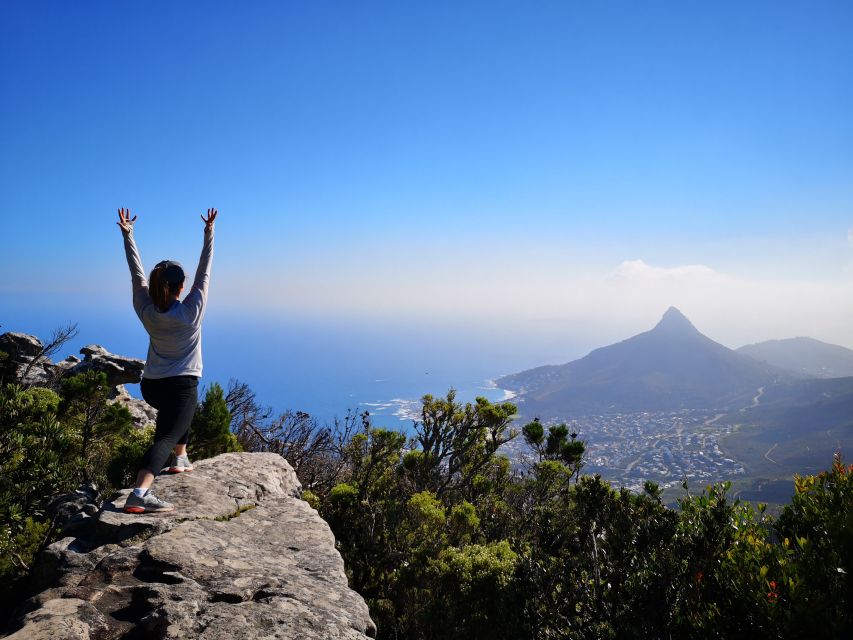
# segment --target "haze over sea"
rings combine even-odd
[[[249,384],[262,404],[271,406],[277,411],[288,409],[308,412],[322,423],[344,415],[348,409],[369,410],[378,426],[408,429],[423,394],[443,395],[452,386],[460,399],[468,401],[482,395],[492,400],[504,399],[506,393],[489,385],[489,381],[503,374],[537,365],[553,356],[553,345],[514,344],[505,336],[479,331],[475,327],[410,325],[404,327],[378,321],[362,322],[331,318],[308,320],[288,316],[268,317],[219,312],[214,304],[205,321],[203,336],[205,370],[202,385],[218,382],[224,387],[232,377]],[[27,295],[5,309],[1,332],[9,330],[32,333],[45,339],[56,326],[72,321],[78,323],[79,333],[56,358],[78,353],[81,346],[97,342],[113,352],[145,359],[148,338],[131,309],[115,305],[87,309],[68,298],[40,299]],[[581,354],[568,348],[562,350],[567,359]],[[139,385],[128,385],[129,392],[139,397]]]

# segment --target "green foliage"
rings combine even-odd
[[[539,419],[540,418],[535,418],[534,420],[524,426],[522,430],[524,438],[529,445],[539,451],[541,451],[544,444],[544,428]]]
[[[130,413],[124,405],[107,402],[110,390],[105,373],[92,371],[64,379],[61,384],[62,397],[59,416],[64,424],[71,428],[75,436],[77,453],[82,462],[80,466],[80,481],[105,486],[108,482],[107,469],[115,447],[133,432],[133,428]]]
[[[318,511],[321,505],[321,500],[319,496],[313,492],[309,490],[304,490],[302,494],[302,499],[307,502],[310,506]]]
[[[750,505],[728,498],[729,482],[707,487],[700,495],[681,500],[681,516],[674,540],[674,550],[682,556],[676,592],[684,602],[684,606],[673,610],[671,625],[676,631],[685,632],[700,629],[710,637],[770,637],[782,633],[772,608],[778,603],[768,601],[769,581],[778,578],[785,570],[779,546],[772,543],[770,518]]]
[[[352,584],[369,598],[381,599],[389,595],[399,573],[400,555],[404,552],[406,536],[400,525],[405,518],[407,497],[401,490],[399,471],[405,439],[404,435],[397,432],[366,427],[364,432],[355,435],[343,451],[348,480],[333,487],[321,507],[321,513],[329,522],[336,534],[339,549],[344,556],[352,559],[347,568]]]
[[[516,408],[511,403],[493,404],[484,398],[477,398],[474,404],[468,403],[463,405],[455,401],[455,391],[451,389],[445,398],[435,398],[429,394],[422,398],[422,421],[415,424],[416,434],[414,442],[419,452],[417,456],[409,456],[406,465],[409,478],[418,490],[430,490],[441,498],[446,498],[452,502],[472,497],[472,482],[491,463],[498,449],[518,434],[509,427]]]
[[[422,620],[426,637],[466,638],[519,638],[522,630],[515,614],[519,608],[518,593],[514,588],[514,579],[519,557],[513,550],[507,540],[494,543],[468,545],[460,548],[451,546],[441,550],[435,558],[427,560],[427,574],[433,587],[433,599]]]
[[[448,528],[448,536],[454,545],[466,544],[476,537],[480,528],[480,519],[474,506],[466,500],[461,503],[454,505],[451,509],[447,524]]]
[[[132,451],[123,449],[140,437],[132,428],[129,413],[125,407],[108,402],[108,388],[105,374],[90,372],[63,380],[60,396],[46,388],[33,387],[26,389],[14,384],[0,385],[0,508],[0,592],[8,589],[32,567],[34,554],[57,533],[45,509],[53,496],[73,490],[82,482],[90,482],[109,492],[109,480],[127,474],[126,469],[134,464]]]
[[[147,450],[153,443],[155,429],[152,424],[142,429],[133,429],[121,440],[112,449],[110,457],[106,467],[106,476],[110,485],[114,487],[124,487],[132,485],[141,466],[143,458]]]
[[[222,387],[218,383],[214,383],[207,389],[204,400],[197,406],[191,425],[191,445],[192,454],[195,459],[204,459],[223,453],[242,450],[236,436],[230,431],[231,417]]]
[[[687,495],[676,510],[662,505],[660,487],[649,481],[641,494],[614,489],[599,477],[580,476],[585,446],[564,424],[546,428],[535,420],[523,428],[524,439],[542,455],[526,474],[516,476],[492,444],[509,436],[507,419],[515,410],[486,404],[460,406],[451,392],[446,399],[423,398],[425,422],[416,426],[416,436],[405,448],[403,435],[370,427],[352,438],[343,461],[346,478],[327,493],[314,496],[337,537],[354,588],[366,597],[381,638],[632,638],[699,637],[703,638],[806,637],[818,627],[830,638],[846,638],[850,632],[849,595],[851,469],[837,463],[830,473],[798,481],[798,494],[776,526],[764,510],[730,498],[728,483],[710,486],[697,495]]]
[[[368,599],[374,619],[387,637],[456,637],[471,633],[476,635],[501,619],[517,618],[517,608],[503,606],[514,593],[511,587],[516,558],[509,541],[488,542],[486,532],[504,533],[510,529],[511,508],[501,495],[511,484],[509,462],[495,451],[513,435],[508,427],[515,408],[511,404],[494,405],[482,398],[473,404],[458,404],[452,391],[444,399],[424,398],[424,422],[417,427],[417,436],[408,445],[402,433],[367,426],[342,450],[346,478],[324,496],[319,496],[321,513],[333,528],[353,586]],[[477,598],[494,613],[473,614],[464,603],[464,597]],[[467,573],[465,585],[459,584],[454,573]]]
[[[24,575],[32,564],[34,554],[44,541],[51,526],[44,508],[55,493],[72,488],[77,482],[81,465],[76,435],[72,429],[57,420],[55,413],[61,399],[52,391],[38,388],[24,389],[19,386],[10,384],[0,386],[0,501],[0,592],[10,588],[14,581]]]
[[[853,464],[845,465],[838,455],[830,470],[814,476],[795,478],[795,493],[790,504],[784,508],[775,527],[790,564],[790,570],[775,577],[778,600],[790,599],[790,625],[804,636],[819,628],[834,637],[853,637],[853,504]]]
[[[43,544],[48,534],[51,525],[47,520],[30,517],[24,517],[17,522],[0,525],[0,593],[5,599],[11,596],[11,589],[17,579],[26,573],[32,565],[36,554]]]
[[[582,465],[583,457],[586,450],[585,442],[577,439],[577,433],[570,431],[568,426],[564,423],[557,425],[549,426],[547,436],[539,418],[535,419],[523,427],[522,432],[527,443],[538,455],[540,461],[547,460],[560,461],[569,467],[574,475],[578,478]]]

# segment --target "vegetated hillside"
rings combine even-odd
[[[583,358],[563,365],[541,367],[500,378],[496,382],[498,387],[517,392],[520,412],[526,416],[539,415],[543,417],[562,416],[615,411],[651,411],[690,408],[737,408],[747,405],[758,389],[794,379],[795,375],[731,350],[700,333],[680,311],[671,306],[653,329],[616,344],[595,350]]]
[[[853,377],[801,380],[783,383],[767,389],[756,406],[728,415],[721,421],[740,425],[737,430],[721,442],[721,446],[736,456],[745,466],[750,475],[763,475],[769,477],[790,477],[794,474],[816,473],[825,466],[825,460],[836,451],[847,452],[853,443]]]
[[[772,340],[744,346],[736,350],[739,353],[780,368],[803,375],[827,378],[853,376],[853,350],[837,345],[827,343],[807,337],[797,337],[783,340]]]

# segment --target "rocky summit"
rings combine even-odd
[[[153,486],[158,495],[176,505],[174,513],[155,515],[130,515],[120,511],[128,492],[124,491],[92,516],[84,510],[67,520],[65,537],[46,549],[37,578],[42,591],[25,603],[16,616],[17,628],[8,639],[85,640],[192,638],[207,640],[262,639],[315,639],[375,637],[376,630],[363,599],[348,587],[342,560],[329,527],[308,503],[300,499],[301,487],[291,466],[280,456],[268,453],[229,453],[196,463],[194,472],[159,477]]]

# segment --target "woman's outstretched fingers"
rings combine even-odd
[[[131,220],[130,215],[130,209],[120,208],[118,210],[119,217],[119,221],[117,224],[125,231],[129,231],[137,219],[138,216],[134,216]]]
[[[202,213],[201,218],[205,223],[206,227],[212,227],[214,223],[215,219],[217,215],[217,210],[214,208],[208,208],[207,213],[207,219]]]

